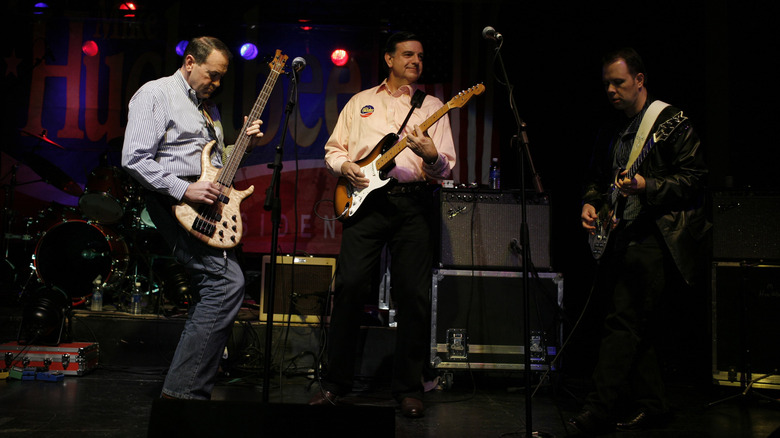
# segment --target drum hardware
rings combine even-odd
[[[91,172],[88,178],[83,195],[79,198],[79,207],[84,215],[100,223],[111,224],[119,223],[125,214],[125,205],[129,204],[128,195],[130,190],[128,178],[117,167],[100,166]]]
[[[4,151],[17,160],[25,164],[39,176],[41,180],[51,185],[68,194],[75,196],[81,196],[83,192],[82,188],[66,173],[49,161],[36,153],[27,151],[22,152],[3,147]],[[52,145],[62,148],[63,147],[45,137],[45,133],[41,136],[35,135],[25,131],[21,131],[24,133]],[[36,147],[31,150],[35,151]]]

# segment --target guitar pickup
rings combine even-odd
[[[230,198],[220,193],[221,194],[217,197],[217,201],[222,203],[225,204],[229,204],[230,200]]]
[[[194,220],[192,228],[196,231],[202,234],[210,237],[213,236],[216,230],[216,226],[213,224],[199,217]]]

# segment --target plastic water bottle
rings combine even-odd
[[[141,282],[135,282],[131,297],[130,313],[135,314],[142,314],[141,303],[142,299],[141,288]]]
[[[92,298],[91,307],[90,306],[91,311],[102,311],[103,304],[102,275],[98,275],[93,282]]]
[[[500,166],[499,168],[498,158],[494,157],[492,161],[491,165],[489,169],[489,188],[494,189],[500,189]]]

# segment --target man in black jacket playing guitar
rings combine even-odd
[[[603,83],[610,103],[624,115],[609,144],[597,146],[588,175],[581,217],[583,228],[590,232],[594,256],[600,260],[598,288],[611,296],[611,305],[605,320],[598,361],[593,376],[595,390],[587,397],[582,411],[568,421],[573,427],[587,434],[596,434],[617,428],[623,430],[649,427],[666,417],[669,411],[652,337],[658,333],[659,311],[669,292],[683,290],[700,280],[704,236],[709,227],[704,211],[704,196],[707,173],[698,137],[682,112],[650,97],[646,87],[647,79],[642,59],[633,49],[627,48],[609,54],[603,61]],[[628,406],[630,411],[620,412],[617,406]],[[620,399],[626,389],[629,400]]]
[[[431,270],[433,263],[431,240],[431,221],[435,217],[436,205],[428,181],[447,178],[455,163],[455,151],[448,117],[443,117],[423,132],[420,126],[443,106],[439,99],[427,95],[416,106],[414,96],[419,94],[414,86],[423,70],[423,45],[413,33],[401,32],[389,37],[383,58],[389,71],[387,79],[377,86],[356,94],[344,107],[332,134],[325,146],[325,161],[330,173],[348,181],[349,190],[366,189],[379,182],[377,173],[360,164],[388,134],[406,135],[406,148],[395,157],[395,166],[386,172],[399,182],[394,186],[373,191],[358,210],[344,222],[341,247],[336,272],[333,310],[331,316],[326,365],[321,387],[309,402],[314,405],[337,404],[337,398],[352,390],[356,344],[364,305],[376,300],[377,295],[371,296],[372,275],[377,274],[382,250],[386,244],[391,254],[391,285],[398,321],[391,390],[406,417],[423,416],[423,388],[421,379],[428,352]]]

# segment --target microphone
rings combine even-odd
[[[306,66],[307,65],[305,59],[302,57],[297,57],[293,59],[292,64],[292,68],[296,73],[302,71]]]
[[[484,39],[489,39],[497,41],[501,41],[503,38],[501,34],[496,31],[496,29],[491,26],[487,26],[482,30],[482,35]]]

